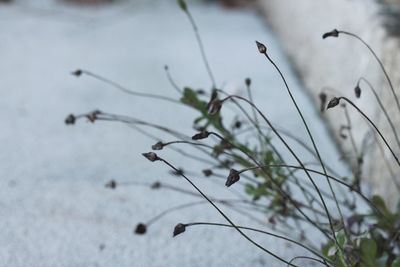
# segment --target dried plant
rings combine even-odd
[[[325,266],[349,267],[354,266],[364,267],[381,266],[400,267],[400,207],[395,211],[390,211],[380,196],[366,196],[362,190],[362,167],[365,151],[356,146],[347,104],[362,115],[382,141],[400,167],[397,154],[376,124],[350,99],[340,95],[329,99],[325,91],[319,95],[321,112],[334,108],[340,104],[344,108],[346,120],[339,131],[343,139],[350,138],[353,150],[357,157],[357,165],[353,172],[353,178],[341,177],[321,156],[314,137],[304,116],[290,89],[284,75],[269,53],[265,45],[257,41],[257,49],[277,71],[288,93],[307,132],[311,145],[272,123],[268,117],[253,101],[251,81],[248,77],[244,81],[249,98],[229,94],[217,87],[196,23],[185,1],[178,0],[178,5],[187,16],[193,28],[202,59],[211,81],[210,93],[177,85],[166,66],[165,69],[169,82],[182,97],[178,100],[167,96],[144,93],[130,90],[121,85],[102,76],[86,70],[77,70],[71,74],[78,77],[86,75],[130,95],[181,104],[198,112],[199,116],[194,119],[194,136],[187,136],[178,130],[155,124],[146,120],[97,110],[77,115],[70,114],[65,120],[65,124],[72,125],[84,118],[93,123],[100,121],[110,121],[123,123],[155,140],[151,148],[159,154],[165,149],[171,149],[183,155],[186,159],[207,164],[207,168],[200,171],[201,175],[229,188],[238,198],[224,199],[208,195],[197,187],[194,177],[199,175],[197,170],[185,170],[177,167],[168,160],[152,151],[141,154],[151,162],[164,164],[176,175],[181,177],[192,186],[193,190],[184,189],[162,181],[151,184],[144,183],[111,181],[105,186],[114,190],[121,186],[145,186],[155,190],[169,190],[196,198],[194,201],[170,207],[151,218],[137,224],[134,233],[142,235],[149,231],[149,227],[170,213],[184,210],[195,205],[210,204],[228,223],[198,222],[178,223],[173,230],[172,236],[181,235],[193,226],[228,227],[235,229],[243,238],[266,253],[282,262],[283,266],[301,266],[298,260],[308,261]],[[247,235],[247,230],[284,240],[304,249],[304,254],[287,260]],[[256,221],[254,214],[259,213],[268,218],[271,231],[238,225],[220,208],[220,204]],[[361,78],[354,91],[356,99],[362,96],[360,81],[366,82],[373,92],[393,131],[399,146],[398,136],[392,121],[375,90],[365,78]],[[381,62],[371,47],[355,34],[343,31],[333,30],[322,37],[337,37],[341,34],[352,36],[363,42],[379,62],[396,100],[398,102],[393,86]],[[311,167],[289,143],[289,139],[299,144],[314,158],[321,169]],[[276,137],[295,159],[298,165],[287,164],[271,139]],[[228,127],[223,118],[223,111],[226,106],[239,111]],[[147,128],[159,130],[171,136],[174,140],[162,140],[148,132]],[[251,146],[241,138],[243,133],[251,133],[257,142]],[[315,181],[322,178],[329,184],[329,191],[324,190]],[[311,230],[321,234],[322,240],[309,240]],[[245,184],[245,195],[234,190],[237,184]],[[178,146],[191,146],[197,153],[186,152]],[[362,212],[357,209],[361,201],[369,208]],[[303,225],[311,226],[304,232]]]

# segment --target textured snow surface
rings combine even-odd
[[[106,8],[78,8],[53,0],[22,0],[8,5],[0,4],[0,118],[1,122],[0,139],[1,148],[0,159],[0,266],[70,267],[112,266],[164,267],[169,266],[284,266],[249,243],[231,229],[199,227],[190,229],[183,235],[172,239],[172,230],[177,222],[205,221],[225,222],[209,205],[200,205],[172,213],[150,227],[144,236],[133,235],[133,230],[138,222],[145,221],[169,207],[197,199],[169,191],[157,191],[142,187],[127,186],[112,190],[104,188],[104,184],[111,179],[122,181],[151,182],[159,180],[185,188],[191,189],[184,180],[168,175],[168,168],[160,164],[147,162],[139,153],[149,151],[154,141],[124,125],[113,123],[88,123],[81,121],[71,128],[63,123],[67,114],[86,112],[95,109],[132,116],[171,127],[190,135],[195,132],[191,127],[195,113],[180,105],[128,96],[88,77],[75,78],[69,74],[73,69],[82,68],[102,74],[134,90],[178,97],[165,76],[163,66],[167,63],[178,85],[209,89],[210,83],[202,64],[193,33],[185,15],[177,8],[174,1],[125,1]],[[274,122],[307,141],[305,132],[276,72],[257,51],[254,40],[265,41],[272,56],[287,75],[288,80],[317,137],[324,159],[343,171],[336,151],[311,103],[300,87],[275,39],[260,17],[250,11],[224,10],[217,6],[194,3],[191,10],[199,26],[210,61],[218,83],[230,92],[243,91],[243,79],[250,76],[253,80],[255,101]],[[303,252],[274,239],[249,233],[259,242],[287,260]],[[212,197],[235,198],[218,180],[219,185],[208,181],[200,175],[193,180]],[[161,151],[160,153],[178,166],[200,172],[202,166],[176,153]],[[265,228],[253,220],[222,207],[238,224]],[[173,138],[154,132],[165,140]],[[290,156],[287,161],[294,162]]]

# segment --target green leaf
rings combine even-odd
[[[177,0],[177,2],[179,6],[183,11],[187,12],[187,5],[185,1],[183,0]]]
[[[361,239],[360,247],[361,261],[361,266],[364,267],[376,267],[377,265],[376,260],[377,246],[374,240],[365,238]]]
[[[392,267],[400,267],[400,259],[395,259],[397,260],[394,260],[391,266]]]
[[[347,242],[347,238],[345,233],[343,229],[339,231],[336,235],[338,243],[339,244],[342,249],[343,247]]]

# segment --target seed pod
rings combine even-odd
[[[74,125],[76,120],[76,117],[72,114],[70,114],[65,120],[65,124],[70,125]]]
[[[248,86],[248,88],[251,84],[251,79],[250,78],[246,78],[245,81],[246,86]]]
[[[160,141],[156,143],[157,144],[152,145],[152,149],[155,150],[162,150],[164,146],[164,144]]]
[[[360,98],[361,94],[361,87],[360,89],[359,85],[357,85],[354,90],[355,94],[356,97],[359,98]]]
[[[82,74],[82,70],[78,69],[77,70],[71,73],[73,75],[77,77],[80,77]]]
[[[231,169],[226,181],[225,185],[228,187],[229,187],[240,180],[240,176],[238,171],[234,169]]]
[[[147,152],[149,153],[143,153],[141,154],[149,160],[149,161],[153,162],[159,160],[159,159],[156,153],[152,152]]]
[[[214,115],[218,113],[221,109],[222,107],[222,103],[219,99],[215,98],[217,99],[212,100],[210,103],[209,107],[208,112],[210,115]]]
[[[331,31],[323,34],[322,38],[324,39],[328,37],[338,37],[339,35],[339,31],[336,29],[335,29]]]
[[[209,132],[205,130],[206,131],[203,131],[192,136],[192,140],[199,140],[207,138],[210,134]]]
[[[107,183],[105,185],[106,188],[115,189],[117,186],[117,182],[114,180],[112,180]]]
[[[185,232],[186,228],[186,226],[184,224],[180,223],[176,225],[173,232],[173,237],[174,237],[184,232]]]
[[[329,102],[327,106],[327,110],[328,109],[332,108],[336,106],[340,103],[340,98],[334,97],[329,101]]]
[[[319,95],[320,103],[320,109],[322,113],[325,109],[325,107],[327,99],[327,95],[323,92],[322,91]]]
[[[212,170],[209,169],[205,169],[202,171],[205,176],[208,177],[212,175],[213,174]]]
[[[267,50],[266,46],[263,44],[257,41],[256,40],[257,47],[260,53],[262,54],[266,54]]]
[[[135,234],[142,235],[146,233],[147,231],[147,226],[145,224],[141,223],[139,223],[136,227],[135,232],[134,230]]]
[[[159,189],[161,187],[161,183],[158,181],[154,182],[151,186],[151,189]]]

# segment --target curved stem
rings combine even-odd
[[[308,134],[321,165],[330,189],[335,201],[336,206],[338,210],[341,220],[344,226],[344,219],[342,213],[342,212],[338,203],[337,198],[329,179],[328,178],[326,169],[316,144],[306,121],[294,97],[291,92],[291,91],[283,74],[280,69],[267,53],[265,53],[267,52],[263,53],[269,61],[275,68],[278,72],[282,79],[284,83],[288,93],[298,113],[299,114]],[[339,245],[336,238],[331,216],[328,209],[325,205],[325,209],[328,216],[330,227],[334,236],[335,241],[337,245]]]
[[[240,229],[252,231],[260,233],[278,238],[289,242],[297,245],[305,249],[320,258],[328,260],[317,252],[310,248],[295,240],[288,238],[284,236],[275,234],[271,232],[255,228],[242,226],[236,226]],[[232,228],[232,226],[227,224],[218,223],[204,222],[192,222],[194,223],[189,223],[183,224],[187,227],[199,225],[217,226],[221,227],[225,227]]]
[[[380,98],[377,93],[375,89],[372,85],[366,78],[362,77],[361,77],[358,82],[358,86],[362,80],[363,81],[368,85],[369,89],[370,88],[376,99],[378,104],[383,112],[391,128],[395,137],[397,144],[399,147],[400,149],[400,140],[396,129],[394,126],[393,122],[390,117]]]
[[[81,70],[81,73],[96,79],[107,84],[112,86],[117,89],[127,94],[134,95],[134,96],[150,98],[163,100],[171,102],[177,104],[183,104],[182,102],[175,100],[175,99],[160,95],[147,93],[144,93],[130,90],[117,83],[102,76],[86,70]]]
[[[207,58],[203,44],[198,28],[192,15],[189,10],[185,10],[185,14],[186,13],[191,24],[196,37],[197,43],[198,43],[201,54],[203,61],[203,62],[208,73],[210,79],[212,83],[212,87],[215,88],[216,88],[216,84],[215,79]]]
[[[229,224],[233,227],[247,240],[254,245],[268,254],[281,261],[287,264],[289,264],[289,266],[297,266],[289,262],[273,253],[256,242],[248,236],[236,226],[236,225],[222,210],[215,205],[213,201],[202,192],[188,177],[183,174],[180,174],[184,179],[202,195],[220,214],[225,220],[229,222]],[[172,169],[176,171],[178,171],[178,169],[164,159],[158,157],[158,159],[164,163]]]
[[[338,33],[342,33],[344,34],[355,38],[365,45],[377,61],[385,76],[385,77],[387,80],[393,95],[398,109],[400,113],[400,103],[398,98],[396,94],[392,83],[385,68],[384,67],[382,62],[379,58],[375,52],[368,43],[365,42],[362,38],[355,34],[350,32],[344,31],[338,31]]]
[[[290,195],[287,194],[267,172],[264,172],[269,178],[272,183],[276,186],[280,194],[289,200],[293,205],[304,217],[307,221],[318,229],[329,239],[331,239],[331,237],[316,223],[306,214],[302,211],[301,207],[299,207],[298,203],[292,199]],[[238,147],[233,144],[218,134],[213,132],[209,133],[215,136],[216,136],[222,140],[224,140],[234,147],[239,150],[252,160],[255,164],[256,165],[261,167],[260,163],[258,163],[258,161],[254,159],[254,157],[245,151]],[[323,198],[318,188],[312,179],[311,176],[309,176],[315,188],[322,199],[323,203],[324,202]],[[221,101],[222,103],[226,100],[232,97],[236,97],[240,99],[243,99],[249,103],[251,103],[251,102],[244,98],[237,96],[229,96]],[[292,151],[290,148],[289,146],[290,151]],[[307,174],[309,173],[306,170]],[[256,110],[260,112],[258,109]],[[264,171],[262,168],[260,169]]]
[[[293,150],[274,127],[270,122],[268,119],[255,104],[243,97],[235,95],[231,95],[220,101],[222,102],[221,103],[231,98],[236,98],[241,100],[245,102],[254,107],[257,112],[263,119],[268,125],[275,134],[295,158],[298,163],[303,167],[306,174],[313,185],[323,204],[328,217],[330,217],[325,201],[317,185],[316,185],[308,171],[305,168],[304,164]],[[332,238],[328,235],[306,215],[302,213],[305,218],[318,229],[326,236],[330,239]],[[331,229],[332,231],[333,236],[335,236],[335,233],[332,225]],[[334,240],[336,240],[336,237],[334,237]],[[259,165],[258,163],[255,165]],[[298,208],[300,211],[302,210]]]
[[[372,125],[375,130],[379,135],[391,153],[398,165],[400,166],[400,162],[398,158],[390,146],[387,141],[382,134],[378,128],[368,116],[356,105],[350,100],[348,98],[344,97],[339,97],[338,100],[342,99],[344,100],[356,109],[368,122]]]

